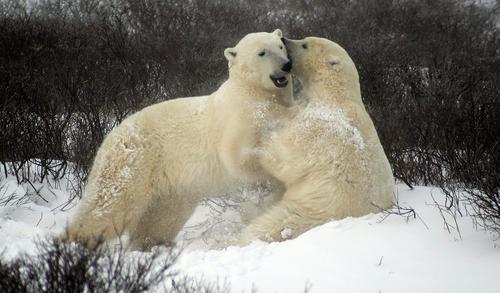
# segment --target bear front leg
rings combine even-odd
[[[322,224],[333,218],[331,212],[331,206],[332,202],[330,192],[321,192],[320,188],[316,189],[306,182],[302,182],[302,184],[298,184],[293,188],[287,190],[282,199],[268,210],[254,220],[244,229],[240,238],[240,245],[245,245],[255,240],[262,240],[267,242],[278,241],[282,241],[295,238],[304,232],[314,227]]]

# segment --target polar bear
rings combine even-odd
[[[292,72],[303,84],[303,94],[307,100],[305,108],[284,128],[275,130],[262,148],[262,165],[267,172],[285,184],[286,191],[279,202],[254,220],[245,228],[241,237],[241,244],[245,244],[253,240],[278,241],[295,237],[307,230],[330,220],[353,216],[360,216],[392,206],[394,181],[392,171],[381,144],[374,126],[362,102],[358,75],[355,65],[345,50],[337,44],[325,39],[310,37],[302,40],[284,40],[293,65]]]
[[[254,149],[269,132],[283,123],[291,115],[293,102],[291,79],[289,75],[291,67],[280,29],[270,33],[252,33],[247,35],[233,48],[228,48],[223,52],[229,64],[229,77],[216,92],[208,96],[181,98],[152,105],[130,116],[106,136],[96,155],[86,186],[81,204],[74,219],[67,229],[66,235],[69,240],[83,240],[91,245],[98,236],[108,240],[123,232],[128,232],[132,249],[146,250],[155,245],[171,242],[203,197],[226,193],[244,184],[270,179],[260,166]]]

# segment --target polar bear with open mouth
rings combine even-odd
[[[241,185],[269,179],[267,173],[261,168],[255,148],[269,132],[283,124],[292,115],[292,87],[289,73],[291,68],[280,29],[270,33],[251,33],[246,36],[233,48],[223,51],[229,66],[229,78],[217,91],[208,96],[175,99],[150,106],[130,116],[108,134],[97,152],[76,217],[68,227],[66,236],[71,240],[80,240],[92,245],[98,237],[112,239],[122,232],[128,232],[132,249],[148,249],[152,246],[171,242],[190,216],[202,197],[230,192]]]

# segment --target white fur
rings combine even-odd
[[[287,49],[294,63],[293,73],[303,82],[304,94],[309,100],[299,114],[287,127],[274,131],[269,139],[262,147],[262,163],[267,172],[285,184],[286,191],[282,198],[271,208],[253,221],[243,232],[241,243],[244,244],[256,239],[271,241],[279,241],[296,237],[308,229],[334,219],[338,219],[350,216],[359,216],[391,207],[393,198],[393,177],[391,169],[372,122],[362,103],[358,75],[354,64],[345,50],[338,45],[325,39],[313,38],[287,42]],[[307,50],[302,47],[307,42]]]
[[[273,33],[255,33],[245,36],[236,47],[226,49],[225,54],[229,64],[229,79],[215,92],[208,96],[175,99],[150,106],[129,117],[106,136],[96,155],[79,211],[67,231],[69,239],[94,241],[97,236],[108,240],[123,232],[129,232],[133,248],[146,249],[153,245],[171,242],[203,197],[225,193],[247,183],[268,179],[268,175],[259,165],[255,148],[267,134],[290,116],[291,84],[284,88],[277,88],[269,78],[270,74],[284,74],[280,69],[288,60],[280,38],[282,33],[278,30]],[[267,51],[264,57],[257,55],[263,50]]]

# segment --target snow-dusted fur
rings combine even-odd
[[[286,191],[281,200],[270,209],[252,222],[244,231],[241,240],[243,244],[258,238],[269,241],[278,241],[295,237],[309,229],[333,219],[339,219],[350,216],[359,216],[391,207],[393,199],[393,177],[391,169],[373,124],[362,102],[358,74],[353,62],[345,50],[329,40],[311,37],[298,41],[286,40],[287,49],[294,63],[293,72],[304,85],[304,95],[307,99],[305,109],[285,128],[275,131],[262,150],[263,157],[262,164],[269,173],[285,184]]]
[[[96,155],[83,198],[77,214],[67,231],[70,240],[92,240],[96,237],[113,238],[119,233],[128,232],[133,249],[146,249],[153,245],[171,242],[203,197],[229,192],[245,183],[255,182],[268,177],[258,163],[254,148],[270,130],[280,125],[289,116],[292,97],[290,84],[278,88],[269,76],[288,78],[289,74],[281,69],[288,61],[286,50],[281,39],[281,31],[277,30],[272,33],[253,33],[246,36],[233,48],[226,49],[224,53],[229,63],[229,78],[217,91],[208,96],[175,99],[150,106],[129,117],[107,135]]]

